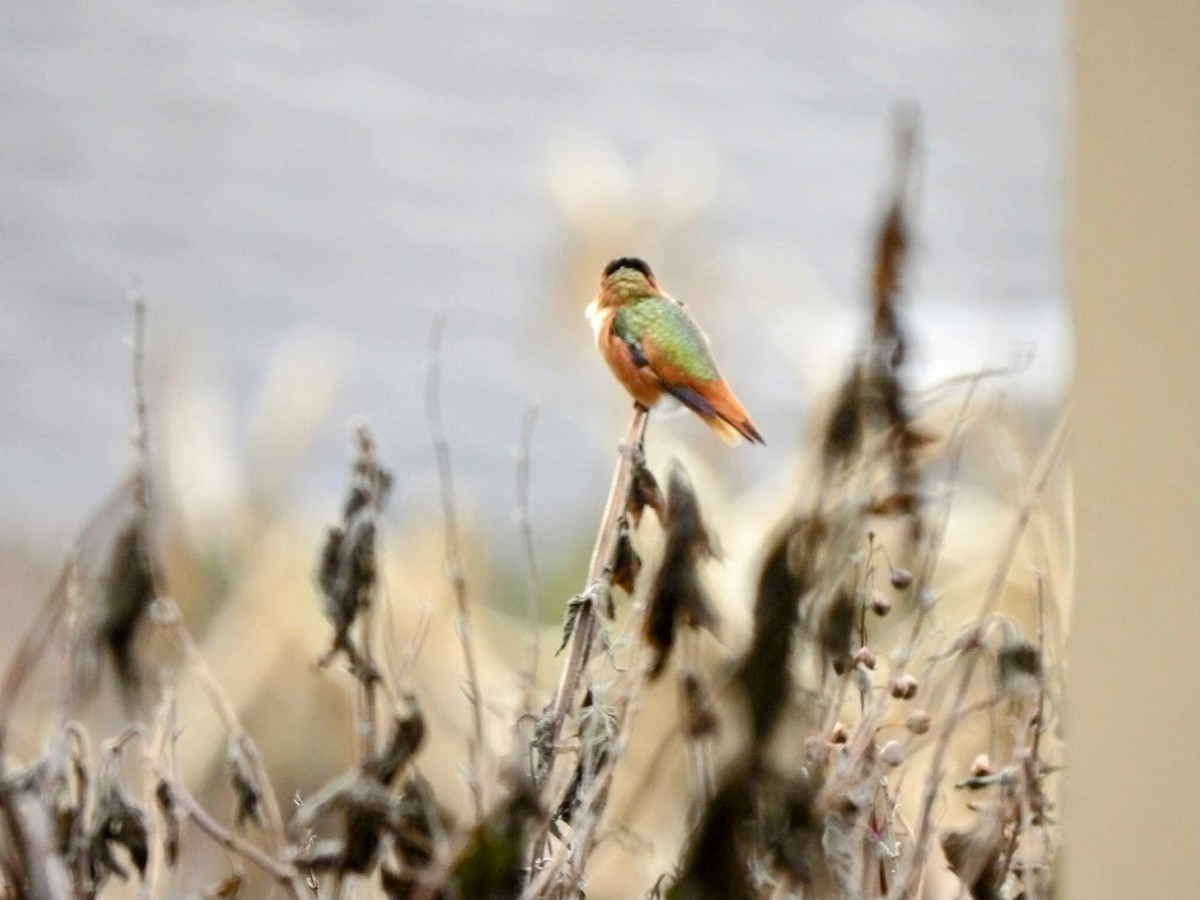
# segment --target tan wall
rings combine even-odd
[[[1200,898],[1200,413],[1200,2],[1093,2],[1078,0],[1076,10],[1077,125],[1071,260],[1077,331],[1074,455],[1078,520],[1078,577],[1070,663],[1070,754],[1066,799],[1067,873],[1070,898]]]

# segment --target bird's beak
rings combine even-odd
[[[589,303],[585,310],[585,319],[589,320],[597,313],[599,305],[599,298],[597,297]]]

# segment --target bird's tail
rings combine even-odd
[[[717,378],[706,382],[676,383],[663,382],[663,387],[673,396],[700,416],[722,440],[731,445],[736,445],[742,438],[764,445],[765,441],[749,415],[723,379]]]
[[[702,414],[707,424],[728,445],[737,445],[744,438],[752,443],[765,444],[765,441],[748,413],[725,383],[721,382],[718,388],[709,392],[708,402],[714,414],[708,415]]]

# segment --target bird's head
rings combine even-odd
[[[622,257],[613,260],[606,265],[601,275],[599,291],[596,298],[588,308],[587,314],[590,318],[596,311],[621,305],[637,298],[658,292],[657,282],[648,264],[639,258],[631,257]]]

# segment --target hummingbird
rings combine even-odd
[[[711,355],[708,339],[681,303],[663,291],[647,263],[636,257],[622,257],[609,262],[602,272],[598,294],[586,309],[599,351],[620,382],[639,405],[649,410],[668,394],[699,415],[726,444],[738,444],[743,437],[752,442],[765,443],[753,421],[724,380]]]

